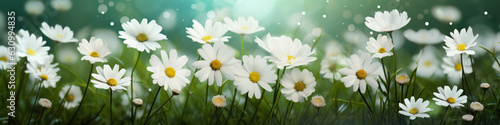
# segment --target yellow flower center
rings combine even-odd
[[[457,101],[452,97],[448,97],[450,98],[447,98],[447,102],[451,104],[453,104]]]
[[[42,78],[40,79],[44,80],[48,80],[50,78],[45,74],[43,74],[39,76]]]
[[[286,55],[287,57],[287,61],[290,65],[293,58],[294,61],[296,58],[295,57],[290,55]]]
[[[139,42],[143,42],[148,40],[148,36],[147,35],[143,33],[139,33],[136,37],[136,38]]]
[[[386,49],[382,47],[378,50],[378,53],[385,53],[386,51]]]
[[[74,99],[74,95],[71,94],[67,96],[67,100],[68,102],[72,102]]]
[[[297,82],[296,84],[295,82],[294,89],[297,91],[303,91],[305,88],[306,87],[304,83],[302,82]]]
[[[27,54],[31,55],[35,55],[35,51],[31,49],[27,49]]]
[[[387,26],[384,26],[385,29]]]
[[[218,60],[213,60],[210,64],[211,68],[214,70],[219,70],[221,67],[221,62]]]
[[[463,51],[464,49],[465,51],[466,45],[464,44],[461,44],[457,45],[457,50]]]
[[[458,71],[462,70],[462,65],[460,63],[456,63],[458,64],[455,64],[455,70]]]
[[[247,30],[247,27],[242,27],[242,29]]]
[[[117,81],[113,78],[111,78],[107,80],[107,84],[111,86],[116,86],[117,85]]]
[[[260,74],[256,72],[253,72],[249,74],[249,77],[250,81],[254,82],[252,83],[257,83],[260,79]]]
[[[406,78],[406,77],[402,75],[400,76],[398,76],[397,79],[402,81],[407,79]]]
[[[337,66],[335,64],[331,64],[329,67],[329,70],[332,72],[334,72],[336,68],[335,66]]]
[[[424,66],[428,67],[431,66],[432,62],[430,61],[426,61],[425,63],[424,61]]]
[[[220,98],[216,98],[213,100],[217,103],[223,103],[223,100]]]
[[[419,111],[415,108],[411,108],[409,112],[412,114],[417,114],[418,112]]]
[[[39,71],[41,71],[41,67],[37,69],[39,69]]]
[[[3,56],[1,58],[0,56],[0,60],[3,61],[8,61],[7,57]]]
[[[60,38],[62,38],[62,36],[60,35],[56,35]]]
[[[205,36],[201,39],[207,43],[211,43],[209,41],[207,41],[213,39],[213,37],[209,35]]]
[[[367,74],[366,71],[365,71],[361,69],[362,70],[358,70],[356,73],[356,75],[358,79],[362,79],[366,78]]]
[[[319,98],[315,98],[312,100],[316,103],[322,103],[322,100]]]
[[[176,71],[171,67],[167,67],[164,72],[165,72],[166,76],[171,77],[169,78],[173,78],[175,75]]]
[[[93,57],[99,57],[99,54],[95,51],[94,51],[90,53],[90,56]]]

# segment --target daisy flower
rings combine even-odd
[[[63,29],[61,25],[57,24],[53,27],[49,26],[46,22],[43,22],[41,27],[40,29],[43,34],[52,40],[57,43],[62,43],[75,42],[79,41],[77,39],[73,37],[74,35],[73,31],[71,31],[69,27],[68,28],[67,26]]]
[[[462,66],[464,68],[464,70],[465,74],[469,74],[472,73],[472,67],[470,61],[466,61],[470,59],[469,58],[468,56],[463,55],[463,66],[462,65],[461,63],[460,56],[462,55],[455,55],[451,57],[447,57],[443,58],[444,63],[440,66],[443,68],[443,72],[448,75],[448,79],[453,83],[458,83],[460,79],[461,81],[462,75]]]
[[[9,54],[10,52],[7,47],[3,46],[0,46],[0,70],[7,69],[11,66],[16,65],[16,64],[18,60],[18,59],[17,55],[11,55]]]
[[[155,20],[152,20],[148,23],[147,19],[143,19],[140,24],[136,19],[132,19],[132,20],[122,24],[122,29],[123,27],[124,31],[119,31],[120,36],[118,37],[124,39],[125,39],[123,43],[127,44],[127,47],[136,49],[141,52],[146,51],[148,54],[151,50],[155,50],[158,48],[162,48],[160,47],[162,46],[155,41],[166,40],[167,38],[166,36],[160,33],[162,31],[162,27],[157,24]]]
[[[484,106],[479,102],[472,102],[470,105],[470,109],[474,111],[479,112],[484,110]]]
[[[57,73],[60,69],[55,67],[52,67],[52,65],[46,65],[39,68],[36,65],[38,64],[34,63],[28,63],[26,73],[28,73],[37,80],[42,81],[42,86],[46,88],[51,87],[55,88],[56,87],[56,83],[61,79],[61,76],[58,76]]]
[[[29,0],[31,1],[27,1],[24,6],[26,12],[31,15],[36,16],[37,16],[44,12],[45,8],[45,6],[43,2],[41,1],[33,0]]]
[[[79,104],[82,99],[82,93],[80,89],[80,87],[76,86],[68,85],[64,87],[63,87],[59,93],[59,97],[62,99],[64,99],[65,97],[66,100],[63,105],[64,105],[65,108],[70,109],[75,107],[79,105]],[[66,94],[66,98],[65,96]]]
[[[444,36],[438,29],[434,28],[428,30],[426,29],[421,29],[417,31],[415,31],[411,29],[404,31],[404,35],[408,40],[420,45],[430,45],[439,43],[443,41],[444,37]]]
[[[438,20],[442,22],[448,23],[449,22],[456,22],[460,21],[462,15],[459,9],[453,6],[436,6],[432,8],[431,12],[434,17]]]
[[[38,104],[43,108],[46,109],[51,108],[52,104],[51,101],[45,98],[42,98],[40,99]]]
[[[15,36],[17,40],[22,39],[24,37],[29,37],[30,35],[29,31],[22,29],[20,29],[16,35],[17,36]]]
[[[373,88],[378,88],[378,84],[376,80],[375,79],[376,77],[382,74],[382,68],[380,63],[376,62],[372,62],[373,58],[372,59],[368,53],[364,53],[359,56],[356,54],[351,55],[350,59],[346,59],[346,63],[348,64],[348,67],[339,70],[340,73],[347,76],[341,78],[340,80],[344,83],[346,87],[350,87],[353,86],[353,91],[355,92],[359,89],[361,93],[365,93],[366,88],[366,84],[370,85]]]
[[[42,37],[35,38],[37,37],[33,34],[29,35],[31,36],[22,37],[21,39],[18,39],[17,52],[16,54],[20,57],[27,57],[28,61],[31,62],[37,62],[35,63],[43,64],[44,62],[47,58],[48,52],[50,49],[50,47],[44,47],[46,41],[43,41]]]
[[[287,36],[271,37],[269,33],[266,38],[262,40],[257,37],[255,40],[261,48],[265,49],[268,52],[272,54],[272,56],[265,56],[270,61],[275,63],[279,69],[283,69],[286,65],[289,69],[297,66],[306,65],[310,62],[315,61],[317,57],[308,57],[316,52],[310,48],[307,44],[302,45],[302,42],[298,39],[293,40]]]
[[[54,8],[56,10],[62,11],[66,11],[70,9],[71,9],[72,5],[72,4],[71,0],[52,0],[51,3],[52,8]]]
[[[164,86],[164,89],[167,90],[170,88],[173,90],[176,89],[180,90],[186,86],[189,82],[189,81],[186,77],[190,75],[191,71],[187,69],[183,69],[183,66],[188,62],[188,58],[185,55],[178,57],[177,52],[175,49],[171,49],[168,56],[164,50],[161,50],[161,59],[155,55],[152,55],[150,60],[149,61],[151,65],[150,67],[147,67],[147,70],[153,73],[151,77],[153,78],[153,82],[154,84],[158,84],[160,86]]]
[[[462,116],[462,120],[467,121],[465,122],[469,122],[473,121],[474,117],[474,116],[470,114],[467,114]]]
[[[194,42],[197,42],[203,44],[209,43],[224,42],[228,42],[228,39],[232,37],[228,36],[223,36],[228,30],[228,26],[219,22],[212,23],[212,20],[208,19],[205,23],[205,27],[202,26],[198,21],[194,20],[193,21],[193,28],[185,28],[187,29],[186,33],[190,34],[187,37],[191,38]]]
[[[441,77],[444,75],[440,67],[440,62],[436,56],[436,48],[432,46],[427,46],[423,48],[422,53],[420,56],[418,55],[413,56],[413,61],[416,62],[418,61],[418,64],[415,63],[412,63],[411,69],[413,69],[418,65],[418,70],[416,75],[420,77],[429,78],[433,76],[436,76]]]
[[[317,96],[312,97],[311,102],[312,105],[317,108],[321,108],[325,106],[326,104],[324,97],[319,95],[315,95]]]
[[[105,43],[100,39],[96,39],[95,37],[91,37],[90,41],[85,40],[87,39],[82,39],[82,43],[79,43],[79,47],[77,47],[77,49],[80,53],[84,55],[81,59],[82,60],[87,60],[91,63],[93,64],[96,62],[107,62],[107,59],[104,57],[112,53],[107,49],[107,44]]]
[[[137,99],[133,99],[132,102],[134,105],[134,106],[139,107],[141,107],[143,104],[143,100],[141,99],[135,98]]]
[[[392,54],[394,53],[390,52],[393,48],[394,46],[391,41],[392,40],[385,35],[378,34],[377,39],[370,37],[368,42],[366,48],[370,53],[374,53],[372,57],[375,58],[382,58],[384,57],[394,55]]]
[[[438,98],[433,98],[434,101],[436,101],[436,104],[442,106],[446,107],[449,106],[453,108],[465,107],[464,106],[464,105],[467,101],[467,96],[465,95],[461,96],[461,95],[463,91],[462,89],[458,89],[457,91],[457,86],[454,86],[451,90],[449,86],[444,86],[444,90],[442,87],[438,87],[438,93],[434,92],[433,94]]]
[[[234,65],[239,62],[234,58],[235,51],[229,48],[222,42],[216,42],[213,47],[209,44],[203,45],[198,51],[199,55],[204,59],[193,63],[193,67],[200,69],[195,75],[202,83],[208,79],[208,85],[212,85],[213,81],[215,80],[218,86],[222,86],[222,74],[229,79],[233,79],[234,72],[233,70]]]
[[[244,35],[253,34],[253,33],[265,30],[265,28],[260,26],[259,27],[259,22],[252,17],[248,17],[248,19],[246,19],[243,17],[239,17],[238,20],[234,20],[234,21],[227,17],[223,19],[225,20],[224,21],[229,28],[229,30],[237,34]]]
[[[399,112],[399,113],[410,117],[410,120],[414,120],[417,117],[423,118],[427,118],[431,116],[425,113],[432,110],[432,109],[426,107],[429,105],[429,101],[423,101],[422,97],[421,99],[420,97],[416,102],[414,97],[413,95],[410,99],[409,101],[408,98],[404,99],[405,104],[401,103],[399,103],[399,107],[404,110],[400,111]]]
[[[48,69],[56,69],[56,67],[58,64],[59,63],[54,63],[52,64],[54,57],[55,56],[51,54],[45,57],[46,58],[42,63],[34,62],[30,62],[27,64],[27,68],[26,73],[29,73],[31,77],[31,78],[35,78],[39,76],[40,70],[41,72],[42,67]]]
[[[222,108],[226,106],[226,100],[224,96],[221,95],[217,95],[213,97],[211,101],[214,106],[218,108]]]
[[[242,57],[243,66],[238,66],[239,68],[235,70],[234,84],[241,93],[242,94],[248,93],[248,95],[251,99],[255,95],[256,98],[259,99],[261,98],[261,91],[262,91],[261,87],[267,91],[271,93],[272,89],[269,83],[273,83],[277,80],[277,76],[272,70],[272,65],[267,65],[267,60],[258,55],[254,58],[252,55],[248,56],[246,55]]]
[[[111,88],[113,91],[120,90],[127,90],[125,87],[130,85],[131,81],[131,80],[130,76],[127,76],[123,77],[126,72],[125,68],[120,70],[118,65],[114,65],[113,69],[108,65],[104,65],[104,69],[100,66],[96,67],[97,73],[99,74],[92,73],[92,76],[96,79],[90,81],[96,85],[93,85],[97,88],[103,89],[107,89]]]
[[[407,84],[410,80],[409,76],[405,73],[401,73],[397,75],[396,76],[395,80],[398,84],[403,85]]]
[[[286,98],[286,99],[294,102],[302,102],[305,100],[307,100],[308,96],[312,94],[315,90],[316,83],[315,78],[312,73],[306,69],[302,71],[296,68],[295,68],[290,72],[285,73],[282,79],[281,80],[281,84],[285,87],[281,89],[281,93],[282,92]]]
[[[481,83],[480,86],[481,89],[486,90],[490,88],[490,84],[488,83]]]
[[[365,20],[365,25],[369,28],[374,31],[381,32],[391,32],[399,29],[405,26],[406,25],[410,22],[411,18],[408,18],[408,16],[406,12],[404,10],[401,14],[397,9],[395,9],[390,12],[386,11],[383,12],[379,11],[375,12],[375,16],[373,17],[366,17]]]
[[[464,27],[460,32],[456,29],[455,28],[454,32],[450,32],[451,37],[447,36],[446,35],[444,40],[445,44],[447,45],[442,47],[446,50],[447,56],[453,56],[459,54],[466,54],[473,55],[476,53],[470,48],[476,46],[477,42],[475,41],[478,36],[477,34],[474,36],[471,26],[466,30]]]
[[[327,78],[331,81],[333,81],[335,79],[340,79],[341,77],[340,72],[339,74],[338,69],[342,68],[346,65],[345,62],[345,56],[342,54],[341,49],[341,45],[336,42],[329,42],[325,47],[325,56],[321,62],[320,73],[323,74],[324,74],[323,78]]]

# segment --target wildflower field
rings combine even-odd
[[[471,0],[457,2],[450,0],[291,0],[103,0],[22,0],[18,1],[3,1],[0,10],[0,100],[0,120],[1,124],[206,124],[413,124],[500,124],[500,89],[498,85],[500,73],[500,56],[496,56],[500,51],[500,10],[498,1],[488,0],[483,1]]]

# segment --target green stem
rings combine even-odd
[[[473,95],[472,97],[471,89],[469,87],[467,79],[464,71],[463,60],[463,54],[460,54],[460,60],[462,71],[462,82],[465,82],[465,84],[468,90],[469,94],[469,96],[470,96],[473,101],[474,99]]]
[[[484,105],[484,100],[486,93],[487,90],[483,90],[483,94],[482,101],[481,101]]]
[[[42,111],[38,119],[38,123],[36,124],[40,125],[41,121],[41,119],[45,110],[45,108],[42,108]]]
[[[59,42],[55,42],[54,53],[54,60],[57,56],[57,50]]]
[[[93,68],[94,64],[91,64],[90,70],[88,78],[86,87],[84,91],[84,92],[81,102],[80,100],[80,104],[79,104],[77,109],[75,113],[68,124],[71,124],[73,120],[74,120],[78,113],[85,99],[86,94],[89,86],[90,80],[92,75],[91,75],[93,71]]]
[[[237,91],[236,87],[234,90],[234,92],[231,104],[229,112],[229,115],[227,116],[231,116],[233,109],[236,95]],[[229,118],[225,121],[225,125],[227,125],[227,124],[229,120]]]
[[[368,108],[370,111],[371,114],[373,112],[371,108],[363,95],[359,90],[358,93],[359,93],[366,104]]]
[[[394,73],[396,73],[397,67],[397,59],[396,61],[397,58],[396,57],[395,48],[392,49],[393,55],[394,67],[393,71],[394,69]],[[386,33],[390,34],[389,35],[391,39],[391,41],[393,45],[394,46],[395,46],[392,34],[392,31]]]
[[[109,91],[110,89],[110,98],[109,96],[110,100],[110,117],[111,125],[113,124],[113,117],[112,106],[113,108],[112,101],[112,90],[110,87]]]
[[[186,109],[190,95],[190,93],[191,87],[194,82],[195,75],[193,74],[195,73],[199,70],[198,69],[194,69],[196,70],[194,71],[190,82],[189,85],[187,92],[187,96],[185,102],[182,112],[181,116],[181,120],[183,120],[184,112],[186,112]],[[201,58],[200,54],[199,56],[198,54],[198,60],[197,58],[198,62]]]
[[[130,84],[131,89],[130,93],[131,93],[130,103],[132,103],[132,99],[134,99],[134,82],[133,80],[134,76],[134,72],[137,66],[137,65],[139,62],[141,56],[141,52],[139,50],[138,52],[138,56],[137,58],[134,66],[131,73],[131,86]],[[133,114],[133,112],[132,112],[134,108],[133,104],[132,106],[131,104],[131,116],[134,117]],[[133,123],[133,119],[131,119],[132,121]]]
[[[253,121],[257,113],[258,113],[261,101],[265,99],[264,93],[265,95],[265,90],[263,90],[261,94],[262,96],[261,100],[260,98],[257,104],[257,106],[255,112],[250,121]]]
[[[442,121],[441,119],[440,125],[442,125],[444,123],[446,114],[450,106],[446,106],[448,107],[446,108],[444,113],[443,116]]]
[[[216,115],[219,108],[216,107],[216,108],[212,117],[209,123],[209,125],[211,125],[212,122]]]
[[[30,114],[30,116],[28,120],[28,125],[30,124],[33,113],[36,106],[36,104],[38,100],[38,96],[42,86],[42,82],[45,80],[40,80],[42,81],[38,82],[39,85],[36,96],[35,95],[35,100],[33,104],[32,110]]]
[[[473,72],[472,70],[473,74],[473,80],[474,86],[477,86],[476,82],[476,78],[475,74],[476,72],[474,66],[474,62],[472,61],[472,57],[470,54],[469,57],[471,65]]]
[[[285,125],[287,118],[288,115],[290,111],[293,107],[293,103],[295,102],[290,101],[289,102],[286,113],[285,114],[284,120],[283,121],[283,125]]]
[[[322,36],[322,32],[320,32],[320,34],[316,40],[314,42],[313,46],[311,47],[311,51],[313,51],[318,42],[321,38]]]
[[[147,119],[144,123],[144,125],[153,117],[154,117],[155,114],[161,109],[162,109],[162,107],[176,94],[172,94],[160,107],[156,110],[155,111],[151,116],[147,118]]]
[[[245,99],[243,111],[239,119],[237,124],[239,125],[241,121],[241,120],[243,117],[244,116],[248,101],[249,97],[248,98],[248,93],[246,93],[245,96],[246,98]]]
[[[156,100],[162,87],[163,86],[159,86],[158,90],[157,91],[153,101],[150,108],[146,118],[148,118],[150,116],[151,112],[152,111]]]
[[[205,102],[205,109],[208,109],[208,93],[209,89],[208,80],[207,82],[206,86],[207,84],[206,89],[205,100],[204,104]]]

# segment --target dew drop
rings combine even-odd
[[[110,22],[110,26],[114,26],[114,22]]]
[[[486,11],[484,11],[484,15],[487,15],[489,13]]]
[[[150,92],[153,90],[150,88],[147,90]]]
[[[326,14],[323,14],[323,18],[326,18]]]
[[[425,26],[428,26],[429,24],[429,22],[425,22]]]
[[[380,5],[377,5],[377,8],[380,8]]]
[[[102,14],[106,13],[108,11],[108,7],[104,4],[100,4],[98,7],[98,12]]]
[[[296,22],[298,23],[296,24],[300,26],[302,24],[300,22]]]
[[[329,3],[329,0],[326,0],[326,3]]]
[[[374,32],[370,31],[370,35],[373,35],[373,33]]]
[[[307,13],[304,11],[303,10],[301,14],[304,15]]]
[[[454,23],[450,22],[449,21],[449,25],[452,25]]]

